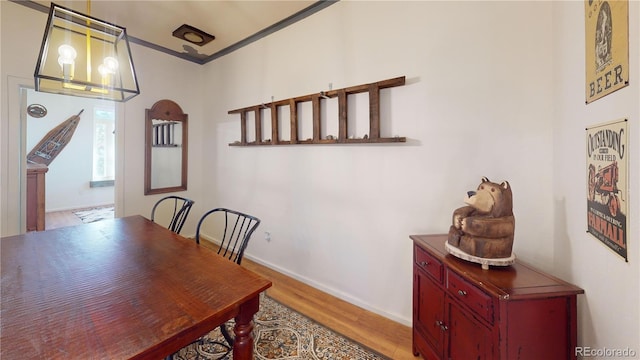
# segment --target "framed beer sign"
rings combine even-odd
[[[586,88],[586,104],[592,102],[628,85],[629,81],[629,51],[628,0],[585,0],[585,10]]]
[[[620,119],[612,122],[594,126],[586,129],[587,166],[587,232],[607,246],[616,253],[627,261],[627,243],[628,189],[627,184],[628,166],[627,119]]]

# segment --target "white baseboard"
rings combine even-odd
[[[412,326],[412,319],[406,319],[373,307],[366,303],[349,295],[326,286],[322,284],[307,278],[291,272],[274,264],[270,263],[252,255],[245,253],[244,257],[249,259],[254,262],[295,279],[303,283],[359,307],[377,314],[406,326]],[[201,240],[207,241],[217,245],[220,245],[219,241],[203,234],[200,235]]]
[[[373,307],[366,303],[349,295],[326,286],[322,284],[289,271],[276,265],[245,253],[244,257],[248,258],[252,261],[304,283],[305,284],[343,300],[348,302],[354,305],[377,314],[406,326],[412,327],[412,319],[403,318],[398,316]]]
[[[200,236],[200,240],[209,242],[218,246],[220,245],[220,241],[203,233],[201,233]],[[189,238],[194,238],[195,240],[195,234],[194,234]],[[184,235],[183,235],[183,236],[187,237]]]

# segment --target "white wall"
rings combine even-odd
[[[26,176],[26,170],[23,164],[26,153],[21,151],[26,122],[26,117],[21,119],[20,87],[22,83],[28,86],[33,86],[33,72],[39,49],[35,44],[42,39],[42,34],[46,20],[46,14],[39,16],[26,8],[7,1],[0,1],[0,42],[2,46],[0,65],[1,81],[1,104],[0,108],[2,120],[0,124],[0,154],[2,167],[0,172],[1,204],[0,224],[2,236],[14,234],[24,231],[24,222],[20,224],[21,213],[24,214],[25,210],[21,205],[25,196],[21,192],[20,178]],[[26,19],[43,24],[42,29],[38,29],[34,26],[28,26]],[[33,59],[30,65],[25,59]],[[21,37],[14,37],[18,32]]]
[[[54,211],[75,209],[100,205],[114,204],[114,186],[91,188],[93,164],[93,139],[94,125],[93,112],[96,107],[114,110],[115,104],[110,101],[65,96],[38,92],[30,89],[27,93],[27,104],[41,104],[47,108],[47,115],[41,118],[27,117],[26,135],[26,149],[27,154],[34,148],[49,131],[70,117],[77,114],[84,109],[80,116],[80,120],[72,138],[55,159],[50,163],[46,177],[46,188],[45,211]]]
[[[465,192],[476,188],[483,175],[497,181],[508,180],[513,187],[516,222],[516,254],[532,263],[548,268],[553,266],[552,111],[551,3],[511,2],[357,2],[343,1],[264,39],[207,65],[208,93],[215,115],[206,130],[216,141],[215,162],[206,175],[220,185],[217,199],[208,202],[248,211],[264,220],[247,251],[247,255],[357,304],[407,324],[411,322],[412,252],[411,234],[448,232],[452,211],[461,205]],[[407,85],[383,91],[381,104],[388,136],[408,136],[407,144],[369,145],[307,145],[272,147],[230,147],[226,145],[240,139],[240,115],[228,115],[226,111],[252,105],[327,90],[329,82],[336,89],[405,75]],[[264,231],[271,232],[271,243],[264,240]],[[357,117],[367,117],[366,112],[354,112]]]
[[[640,296],[640,240],[638,236],[640,225],[638,214],[640,199],[637,191],[640,179],[640,172],[638,151],[640,110],[639,106],[640,88],[639,18],[640,2],[630,1],[629,13],[630,79],[628,86],[590,104],[585,105],[585,71],[584,2],[554,2],[554,68],[555,78],[553,91],[556,109],[553,124],[553,169],[554,245],[553,260],[555,273],[583,287],[586,294],[579,299],[579,345],[600,349],[605,348],[635,348],[636,358],[640,355],[640,328],[638,300]],[[629,190],[628,201],[630,205],[628,216],[629,224],[627,231],[628,263],[586,232],[586,193],[587,175],[585,153],[585,128],[622,118],[628,118]]]
[[[139,214],[150,216],[151,206],[164,195],[144,196],[144,132],[145,110],[161,99],[170,99],[178,103],[189,116],[189,157],[188,190],[178,194],[196,199],[193,211],[197,214],[203,212],[198,196],[202,191],[202,166],[207,166],[201,151],[203,138],[202,124],[210,119],[203,108],[201,66],[146,48],[131,44],[131,49],[138,77],[141,94],[125,103],[116,103],[117,114],[116,135],[117,149],[115,196],[116,206],[116,216]],[[24,134],[26,130],[26,118],[20,119],[24,110],[20,102],[20,87],[33,88],[33,75],[47,15],[12,2],[0,1],[1,13],[1,71],[2,101],[0,129],[1,163],[1,206],[0,233],[4,236],[16,234],[24,231],[24,221],[20,225],[20,215],[24,216],[24,196],[21,192],[21,180],[25,173],[22,157],[26,155]],[[183,233],[194,234],[197,219],[194,215],[186,223]]]
[[[514,191],[514,210],[517,221],[515,250],[518,257],[586,289],[579,299],[579,345],[595,347],[635,347],[640,343],[638,310],[639,280],[638,197],[634,195],[640,177],[637,159],[631,156],[630,183],[631,218],[628,265],[585,233],[584,129],[587,125],[629,116],[630,153],[636,153],[638,118],[639,53],[638,2],[630,2],[631,86],[584,106],[583,2],[340,2],[302,21],[202,67],[131,45],[143,93],[122,106],[121,165],[120,215],[146,214],[157,197],[143,197],[143,150],[144,110],[163,97],[177,101],[189,115],[189,196],[197,200],[195,214],[215,206],[226,206],[253,213],[263,221],[246,255],[350,301],[407,324],[411,320],[411,234],[446,232],[453,209],[461,205],[464,191],[476,186],[481,176],[510,181]],[[326,90],[330,82],[335,89],[406,75],[407,85],[382,92],[383,115],[389,135],[408,136],[407,144],[331,146],[231,147],[226,145],[240,138],[239,115],[228,115],[227,110]],[[2,4],[2,108],[1,137],[2,236],[18,232],[15,222],[16,203],[9,201],[16,188],[17,156],[15,107],[17,92],[12,85],[23,80],[30,84],[42,30],[28,24],[45,22],[45,16],[4,0]],[[271,242],[264,241],[264,231],[271,231]],[[21,38],[7,37],[20,32]]]
[[[161,194],[144,196],[144,133],[145,109],[150,109],[158,100],[169,99],[177,103],[188,116],[188,178],[187,191],[174,193],[195,200],[191,214],[182,231],[182,235],[193,235],[198,218],[205,210],[201,194],[206,190],[202,186],[211,187],[216,185],[211,180],[203,177],[203,168],[209,167],[208,156],[201,148],[211,141],[203,132],[203,128],[211,119],[208,109],[205,105],[208,100],[201,96],[204,83],[202,79],[202,66],[160,53],[154,50],[131,44],[134,62],[140,85],[141,94],[125,103],[127,113],[122,134],[125,147],[123,155],[124,159],[122,172],[125,176],[122,181],[123,189],[123,198],[118,201],[124,205],[123,215],[141,214],[149,217],[152,206],[159,199],[170,194]]]
[[[509,180],[514,190],[514,210],[517,221],[515,251],[519,258],[585,288],[586,294],[579,297],[579,346],[633,348],[638,352],[638,275],[637,216],[632,221],[629,233],[631,263],[627,264],[585,233],[584,126],[628,115],[631,129],[638,123],[637,74],[630,87],[584,108],[584,57],[583,36],[583,2],[340,2],[290,27],[223,58],[207,66],[208,91],[215,100],[216,120],[207,129],[217,142],[216,161],[207,176],[215,178],[221,189],[215,203],[252,212],[264,221],[247,251],[249,256],[350,301],[408,324],[411,316],[411,234],[446,232],[452,210],[460,205],[463,192],[476,186],[480,176]],[[238,148],[225,145],[240,138],[239,116],[225,114],[230,109],[326,90],[329,83],[338,88],[381,80],[406,74],[408,84],[383,94],[383,112],[390,123],[387,135],[408,136],[404,145],[303,146]],[[631,69],[637,68],[638,18],[631,15]],[[638,164],[631,159],[631,188],[638,183]],[[263,240],[263,231],[271,232],[271,243]],[[637,3],[632,1],[630,14],[637,14]],[[638,199],[633,199],[630,214],[638,207]],[[630,145],[639,141],[635,130]]]

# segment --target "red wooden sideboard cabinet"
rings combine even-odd
[[[492,267],[483,271],[480,264],[471,263],[449,255],[445,249],[446,235],[411,235],[414,244],[413,285],[413,354],[428,360],[452,359],[457,360],[475,359],[526,360],[559,360],[576,359],[575,349],[577,340],[577,295],[584,293],[582,289],[545,273],[519,261],[512,265],[503,267]]]

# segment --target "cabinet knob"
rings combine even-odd
[[[437,321],[435,322],[436,326],[440,327],[442,331],[444,331],[448,330],[448,327],[441,321]]]
[[[467,294],[467,292],[463,290],[458,290],[458,294],[461,296],[466,296]]]
[[[429,263],[428,261],[423,261],[419,264],[423,267],[425,267],[430,264]]]

